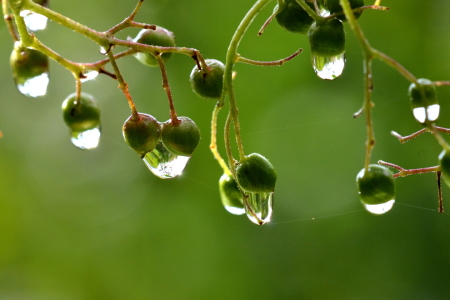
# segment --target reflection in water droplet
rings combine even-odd
[[[89,81],[94,79],[98,76],[99,72],[95,71],[88,71],[83,73],[83,74],[85,77],[80,79],[82,83],[83,82]]]
[[[24,17],[24,20],[27,27],[30,31],[37,31],[45,29],[47,24],[47,17],[44,16],[36,13],[34,13],[28,10],[24,10],[20,12],[20,16]]]
[[[391,210],[395,202],[395,200],[394,199],[385,203],[372,205],[365,204],[363,203],[364,208],[369,212],[373,214],[377,214],[378,215],[383,214]]]
[[[169,179],[181,175],[190,157],[186,156],[179,156],[169,152],[160,141],[155,148],[155,149],[150,152],[146,153],[143,159],[145,163],[152,173],[158,177],[164,179]]]
[[[33,77],[25,80],[23,83],[17,85],[18,90],[24,95],[30,97],[38,97],[43,96],[46,94],[47,88],[49,81],[49,74],[50,73],[46,72],[38,76]]]
[[[425,123],[428,113],[428,120],[432,122],[436,121],[438,119],[440,111],[440,105],[438,104],[434,104],[429,106],[428,106],[426,110],[425,111],[425,107],[418,107],[413,109],[413,114],[416,120],[421,123]]]
[[[96,128],[80,132],[78,132],[72,131],[71,136],[71,142],[78,148],[84,150],[88,150],[96,148],[98,146],[101,134],[100,129],[99,127]]]
[[[237,207],[224,205],[224,208],[230,213],[234,215],[241,215],[245,213],[245,209],[243,208],[239,208]]]
[[[345,64],[345,51],[344,53],[331,57],[327,57],[315,55],[312,55],[312,63],[315,73],[321,78],[327,80],[333,80],[340,76],[344,70]]]
[[[245,210],[248,217],[252,222],[258,225],[263,225],[269,222],[272,215],[273,207],[273,192],[269,193],[256,193],[251,192],[247,193],[248,197],[243,201],[245,201]]]
[[[222,204],[227,211],[232,214],[237,215],[241,215],[245,213],[242,194],[236,182],[232,176],[233,175],[223,174],[219,181],[219,188],[221,200]]]

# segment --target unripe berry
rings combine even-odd
[[[236,214],[241,214],[245,213],[244,208],[242,195],[236,182],[231,175],[223,174],[219,181],[219,189],[222,203],[227,210],[231,213]]]
[[[252,153],[239,162],[236,168],[236,179],[241,189],[247,192],[262,192],[269,193],[274,191],[275,186],[277,178],[277,175],[275,170],[271,163],[264,157],[261,155],[256,153]]]
[[[341,54],[345,51],[345,34],[342,22],[336,19],[333,19],[325,23],[318,25],[314,22],[308,32],[309,41],[311,49],[311,54],[324,57],[332,57]]]
[[[395,199],[395,184],[393,175],[391,171],[386,167],[380,165],[374,164],[370,164],[367,172],[363,168],[358,174],[356,180],[360,199],[363,204],[369,205],[373,205],[382,204]]]
[[[191,156],[193,152],[197,146],[200,140],[200,132],[196,124],[190,118],[186,117],[178,117],[178,124],[174,124],[171,119],[162,124],[161,139],[163,144],[171,153],[182,156]]]
[[[137,43],[156,46],[167,47],[176,47],[174,34],[170,31],[162,27],[158,26],[155,30],[147,29],[141,30],[133,41]],[[135,56],[140,62],[146,65],[151,66],[159,66],[158,62],[155,57],[151,54],[147,52],[138,52]],[[172,53],[164,53],[161,56],[165,62],[170,57]]]
[[[80,99],[76,100],[76,94],[74,93],[67,97],[64,101],[62,105],[63,115],[64,120],[66,124],[72,131],[77,132],[81,132],[99,127],[100,125],[100,108],[96,100],[90,95],[85,93],[81,93]]]
[[[409,94],[411,101],[411,107],[415,118],[418,122],[422,123],[433,122],[437,120],[439,116],[440,108],[437,97],[436,88],[435,84],[431,81],[427,79],[422,78],[417,80],[419,85],[412,83],[409,88]]]
[[[203,73],[203,70],[199,70],[197,65],[194,67],[190,75],[190,80],[193,91],[201,97],[213,99],[220,99],[222,93],[223,85],[223,78],[225,67],[223,63],[217,60],[213,59],[206,59],[205,62],[209,68],[206,73]]]
[[[450,187],[450,150],[445,150],[445,149],[440,153],[439,157],[439,161],[441,170],[444,180],[448,187],[449,185]]]
[[[280,1],[274,10],[276,13],[275,17],[279,25],[287,31],[295,33],[306,34],[314,20],[295,0],[283,0],[285,1]],[[305,2],[311,7],[314,11],[314,6],[311,2]]]
[[[161,136],[161,127],[159,122],[152,116],[147,114],[139,113],[138,118],[134,118],[133,115],[128,118],[123,125],[122,130],[123,135],[126,142],[129,146],[133,149],[142,157],[147,153],[153,150],[156,146]]]
[[[326,5],[331,14],[342,13],[337,18],[343,21],[348,21],[343,13],[343,11],[342,7],[340,4],[340,0],[325,0]],[[352,9],[355,9],[364,6],[364,0],[349,0],[350,5]],[[357,19],[360,17],[361,13],[354,13],[355,18]]]

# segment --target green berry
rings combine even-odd
[[[360,199],[363,204],[371,205],[382,204],[394,199],[395,199],[395,184],[393,175],[391,171],[386,167],[380,165],[374,164],[370,164],[367,172],[363,168],[358,174],[356,180]]]
[[[147,29],[141,30],[133,41],[137,43],[156,46],[167,47],[176,47],[174,34],[170,31],[162,27],[158,26],[155,30]],[[151,54],[147,52],[138,52],[135,56],[140,62],[146,65],[151,66],[159,66],[157,59]],[[164,53],[161,56],[165,62],[170,57],[172,53]]]
[[[244,213],[244,208],[242,195],[236,182],[231,175],[223,174],[219,181],[219,189],[222,203],[226,209],[232,213],[236,214],[238,212],[240,214]]]
[[[225,67],[223,63],[217,60],[213,59],[206,59],[205,62],[209,68],[205,74],[203,71],[198,69],[198,65],[194,67],[190,75],[190,80],[193,91],[201,97],[213,99],[220,99],[222,93],[223,85],[223,78]]]
[[[303,34],[307,33],[314,20],[297,2],[296,0],[281,0],[277,5],[274,10],[276,13],[275,17],[279,25],[286,30],[290,32]],[[305,2],[311,7],[314,11],[314,6],[311,2]]]
[[[42,96],[45,95],[48,82],[48,78],[49,66],[48,57],[42,53],[36,50],[23,47],[20,42],[16,42],[10,58],[10,62],[13,78],[17,87],[21,93],[27,96],[32,97]],[[46,78],[42,78],[37,82],[33,83],[33,79],[39,78],[43,76]]]
[[[439,116],[440,107],[438,103],[436,88],[435,84],[430,80],[421,78],[416,81],[420,84],[419,85],[412,83],[409,88],[409,92],[408,92],[411,102],[411,106],[413,114],[417,121],[421,123],[425,123],[428,121],[433,122],[437,120]]]
[[[450,150],[446,150],[444,149],[439,156],[439,162],[441,170],[445,182],[449,187],[450,185]]]
[[[64,120],[66,124],[72,131],[77,132],[81,132],[95,128],[100,127],[100,108],[96,100],[90,95],[82,92],[79,100],[76,99],[76,95],[77,94],[73,93],[66,98],[62,104],[63,116]]]
[[[161,127],[159,122],[152,116],[147,114],[139,113],[137,118],[133,117],[133,115],[128,118],[123,125],[122,130],[123,135],[125,140],[128,145],[138,153],[141,157],[155,148],[161,136]]]
[[[239,185],[244,191],[249,192],[267,192],[269,193],[274,191],[277,175],[275,170],[271,163],[267,159],[261,155],[256,153],[252,153],[239,162],[236,168],[236,179]]]
[[[336,17],[342,21],[346,21],[346,18],[343,12],[342,6],[340,4],[340,0],[325,0],[325,3],[327,7],[331,14],[340,14]],[[349,0],[350,5],[352,9],[355,9],[364,6],[364,1],[362,0]],[[355,18],[357,19],[360,17],[361,13],[354,13]]]
[[[341,54],[345,51],[345,35],[344,28],[341,22],[337,19],[333,19],[325,23],[318,25],[314,22],[308,32],[309,41],[311,49],[311,52],[313,55],[325,57],[332,57]]]
[[[197,146],[200,140],[200,133],[199,129],[195,123],[190,118],[186,117],[178,117],[178,123],[174,124],[171,119],[162,124],[161,138],[164,145],[167,149],[174,154],[182,156],[191,156],[193,152]]]

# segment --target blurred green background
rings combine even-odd
[[[68,130],[62,120],[61,103],[75,88],[71,74],[52,61],[48,96],[32,100],[19,94],[13,84],[9,64],[12,43],[2,22],[0,26],[0,128],[4,136],[0,140],[0,300],[159,299],[450,299],[450,215],[437,213],[437,192],[434,174],[427,174],[397,179],[397,203],[387,215],[374,216],[362,210],[355,187],[355,176],[363,166],[365,134],[364,118],[354,120],[351,115],[361,107],[363,94],[361,51],[347,24],[347,65],[342,77],[332,82],[319,80],[311,68],[307,37],[284,32],[276,23],[271,24],[260,38],[255,34],[272,11],[273,2],[257,18],[242,43],[239,51],[243,56],[258,60],[275,60],[288,56],[300,47],[305,51],[283,67],[264,68],[240,64],[236,66],[235,90],[240,111],[243,138],[246,153],[258,152],[270,159],[278,173],[275,210],[271,223],[262,227],[254,225],[246,217],[229,215],[221,205],[217,185],[222,173],[208,149],[210,116],[215,103],[198,98],[191,90],[188,76],[195,63],[186,56],[174,55],[166,65],[178,113],[193,118],[202,131],[202,139],[182,177],[171,180],[160,180],[151,174],[137,155],[122,140],[121,126],[130,113],[116,82],[104,76],[83,84],[83,91],[93,94],[102,106],[102,140],[97,150],[81,152],[70,143]],[[440,80],[450,80],[450,3],[446,0],[385,0],[381,3],[392,8],[389,12],[366,11],[359,21],[372,45],[396,59],[418,77]],[[254,0],[146,0],[136,21],[162,25],[175,33],[178,45],[200,49],[204,57],[224,60],[230,37]],[[374,64],[374,120],[377,142],[372,161],[382,159],[411,169],[436,165],[440,148],[432,137],[426,134],[402,146],[390,133],[391,129],[407,135],[422,128],[413,120],[407,96],[408,82],[391,69],[376,60]],[[158,70],[145,67],[130,56],[118,62],[139,110],[151,114],[161,122],[169,118],[167,102]],[[53,9],[97,30],[106,30],[125,18],[138,1],[55,1],[50,2]],[[47,31],[36,33],[42,41],[70,60],[91,63],[103,58],[96,46],[86,39],[50,21]],[[450,87],[438,89],[442,107],[440,126],[450,127]],[[116,35],[121,38],[136,35],[138,30],[130,29]],[[444,187],[444,200],[450,199],[450,188]],[[220,117],[220,129],[225,119],[224,111]],[[220,151],[224,154],[221,132]]]

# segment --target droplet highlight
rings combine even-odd
[[[437,120],[439,116],[440,110],[440,105],[438,104],[434,104],[424,108],[426,107],[417,107],[413,109],[413,113],[414,117],[417,121],[421,123],[425,123],[428,118],[428,121],[433,122]]]
[[[79,79],[82,81],[80,82],[84,82],[88,81],[93,80],[99,75],[99,72],[95,71],[88,71],[83,73],[84,77]]]
[[[395,200],[394,199],[385,203],[377,204],[370,204],[372,205],[362,203],[365,209],[369,212],[373,214],[380,215],[386,213],[391,210],[395,202]]]
[[[343,72],[345,65],[345,52],[336,56],[327,57],[316,55],[312,55],[312,62],[313,68],[318,77],[325,80],[333,80],[340,76]]]
[[[95,148],[98,146],[101,134],[100,127],[95,128],[84,131],[79,132],[75,131],[72,131],[71,136],[71,142],[78,148],[84,150],[90,150]]]
[[[20,12],[20,16],[22,16],[26,25],[29,30],[34,32],[42,30],[46,28],[48,19],[44,16],[40,14],[34,13],[28,10],[24,10]]]
[[[244,199],[245,212],[246,212],[248,218],[254,223],[258,225],[263,225],[269,222],[271,218],[273,210],[273,206],[274,202],[273,192],[267,193],[261,193],[249,192],[246,194],[248,197]]]
[[[227,174],[223,174],[219,181],[219,188],[221,200],[223,207],[230,213],[234,215],[241,215],[245,213],[242,194],[237,184],[232,175]]]
[[[18,88],[19,92],[26,96],[34,98],[43,96],[46,94],[49,81],[49,72],[45,72],[37,76],[25,79],[20,78],[20,80],[15,78],[17,88]]]
[[[172,153],[166,149],[167,148],[159,141],[155,149],[145,154],[143,160],[152,173],[158,177],[164,179],[168,179],[176,177],[181,175],[190,157],[186,156],[179,156]]]

